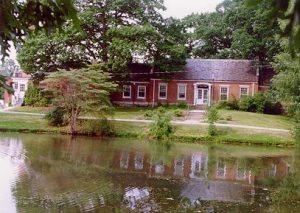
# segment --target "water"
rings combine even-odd
[[[167,144],[128,139],[108,139],[104,140],[83,137],[73,138],[65,136],[18,134],[1,134],[0,139],[0,212],[8,213],[21,212],[113,212],[280,212],[300,212],[300,151],[293,149],[221,145]]]

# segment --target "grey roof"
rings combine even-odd
[[[256,66],[257,62],[252,60],[244,60],[222,59],[188,59],[186,64],[184,67],[184,71],[180,72],[160,72],[156,71],[152,74],[150,66],[136,64],[129,67],[130,72],[129,77],[130,80],[139,81],[143,80],[144,81],[150,80],[150,78],[172,80],[194,80],[217,81],[225,81],[248,82],[257,82],[256,70]],[[126,77],[122,77],[122,79],[126,79]]]
[[[226,81],[248,81],[250,82],[257,81],[256,72],[256,61],[245,60],[217,59],[188,59],[185,68],[185,74],[183,74],[182,78],[188,80],[205,80]]]

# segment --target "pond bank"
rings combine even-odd
[[[216,136],[207,136],[207,126],[192,125],[174,124],[175,129],[175,133],[170,140],[174,141],[190,143],[203,143],[214,142],[219,143],[242,144],[253,145],[276,146],[291,147],[295,146],[295,142],[290,135],[283,132],[265,132],[257,130],[256,131],[247,129],[235,129],[227,127],[219,127],[219,134]],[[65,127],[52,127],[48,126],[46,121],[40,116],[24,115],[19,114],[17,115],[0,113],[0,132],[14,132],[37,133],[48,133],[67,134],[69,130]],[[115,133],[111,136],[123,137],[144,138],[149,138],[148,133],[149,123],[136,122],[112,121]],[[80,132],[83,135],[91,135],[91,134]]]

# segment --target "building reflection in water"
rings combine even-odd
[[[118,188],[121,194],[120,198],[127,209],[149,212],[159,209],[159,202],[155,197],[163,198],[164,202],[169,194],[164,191],[154,191],[158,188],[176,188],[177,197],[186,198],[192,203],[203,201],[215,201],[249,203],[254,202],[258,187],[261,187],[265,178],[281,179],[287,176],[291,169],[292,162],[289,156],[277,156],[260,157],[258,161],[254,161],[257,157],[250,157],[250,161],[232,156],[228,157],[224,154],[212,154],[206,150],[195,150],[163,156],[155,156],[144,149],[140,150],[115,147],[107,152],[101,154],[101,147],[84,152],[76,142],[65,149],[66,143],[55,143],[52,150],[45,146],[44,153],[40,153],[38,149],[33,152],[37,156],[25,158],[25,150],[22,141],[17,139],[0,139],[0,167],[6,174],[0,177],[0,206],[5,203],[14,213],[16,208],[13,189],[15,183],[19,181],[20,176],[25,175],[37,182],[36,187],[45,188],[51,181],[54,186],[61,187],[68,190],[72,183],[73,176],[65,176],[63,181],[61,177],[61,173],[57,174],[54,168],[51,175],[44,172],[43,168],[51,168],[50,163],[57,166],[63,164],[68,159],[69,169],[74,169],[73,165],[81,163],[79,168],[88,171],[90,165],[104,162],[113,171],[107,176],[113,188]],[[73,198],[82,201],[80,196],[85,195],[83,209],[93,209],[99,206],[103,206],[107,203],[109,198],[102,195],[97,187],[95,194],[97,194],[97,202],[91,198],[91,194],[78,193],[78,198]],[[95,180],[101,179],[100,173],[95,173]],[[38,166],[34,169],[34,160],[38,161]],[[107,180],[103,180],[103,185],[107,184]],[[252,167],[260,162],[257,168]],[[113,194],[109,188],[108,192]],[[161,183],[160,180],[167,180]],[[172,185],[169,183],[177,183]]]

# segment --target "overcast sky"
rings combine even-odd
[[[168,9],[162,14],[166,17],[172,16],[178,18],[182,18],[192,13],[199,13],[210,12],[215,11],[216,6],[224,0],[164,0],[166,8]]]
[[[164,17],[168,17],[172,16],[178,18],[182,18],[192,13],[202,13],[215,11],[216,6],[224,0],[164,0],[167,10],[163,12]],[[16,54],[14,48],[12,48],[11,51],[10,57],[14,59],[16,58]]]

